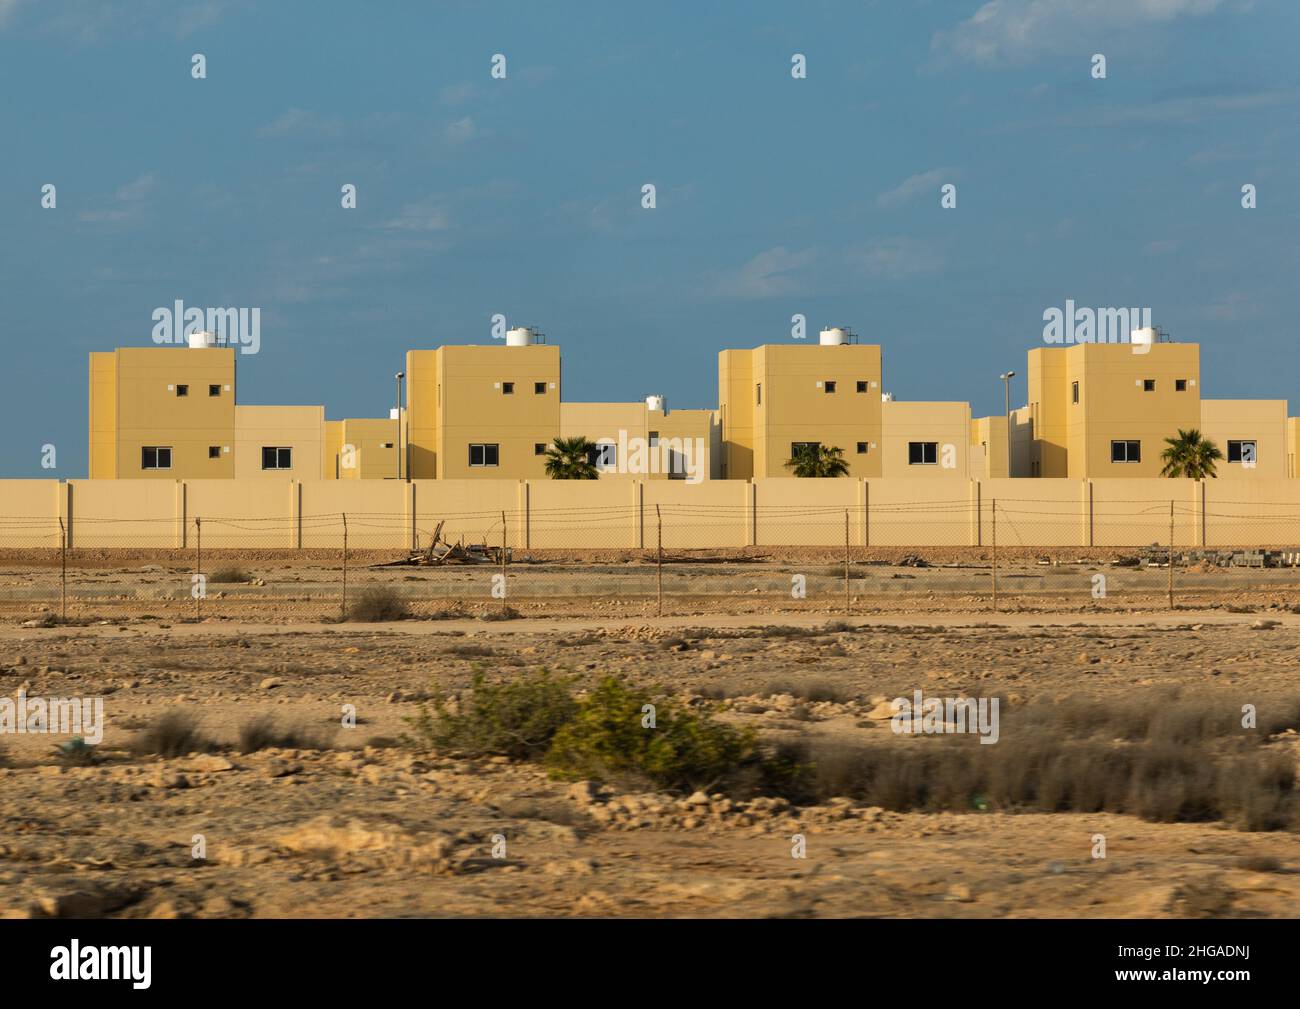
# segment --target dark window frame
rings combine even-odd
[[[474,468],[497,468],[500,464],[500,443],[469,443],[468,448],[469,467]],[[474,462],[475,449],[480,449],[480,462]]]
[[[292,456],[293,451],[291,446],[262,446],[261,470],[266,471],[278,471],[289,470],[293,468]],[[275,453],[269,457],[268,453]],[[269,460],[272,464],[268,466]]]
[[[1253,457],[1250,461],[1257,464],[1258,460],[1258,439],[1231,439],[1227,441],[1227,449],[1226,458],[1229,463],[1243,463],[1242,448],[1248,444],[1253,446]]]
[[[1141,440],[1123,439],[1111,440],[1111,463],[1116,464],[1133,464],[1141,462]],[[1123,445],[1123,450],[1117,453],[1117,449]],[[1122,459],[1116,456],[1122,454]]]
[[[141,470],[170,470],[172,466],[172,446],[141,446]],[[162,464],[162,457],[159,453],[166,453],[166,465]],[[153,464],[149,465],[150,453],[153,453]]]
[[[908,441],[908,465],[938,465],[938,442]]]

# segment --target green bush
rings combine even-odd
[[[557,733],[545,760],[557,777],[572,779],[644,778],[658,787],[672,789],[708,789],[734,774],[738,768],[757,759],[756,736],[751,730],[739,730],[714,720],[709,714],[699,714],[668,703],[656,704],[655,728],[643,727],[644,706],[652,702],[650,696],[615,677],[607,677],[580,703],[574,716]]]
[[[547,670],[541,669],[513,680],[497,684],[488,684],[482,672],[475,673],[469,698],[462,697],[454,713],[439,695],[431,705],[421,705],[419,714],[406,720],[415,733],[406,740],[420,747],[458,751],[470,755],[503,755],[518,759],[532,759],[544,755],[558,731],[574,714],[576,707],[571,691],[571,680],[552,677]]]

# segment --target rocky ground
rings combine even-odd
[[[104,697],[107,727],[92,767],[59,757],[51,736],[0,735],[0,912],[8,916],[235,917],[475,915],[534,916],[1294,916],[1300,906],[1300,843],[1291,831],[1248,833],[1221,823],[1154,823],[1116,814],[980,812],[901,814],[839,798],[799,808],[779,799],[647,792],[552,780],[535,765],[498,758],[467,759],[401,744],[407,722],[432,691],[463,693],[479,668],[496,679],[538,666],[571,671],[586,684],[611,671],[689,706],[716,705],[723,719],[763,734],[890,743],[886,700],[913,692],[1000,696],[1010,705],[1077,694],[1121,700],[1136,690],[1175,686],[1261,705],[1295,696],[1300,617],[1215,613],[1089,619],[1036,617],[864,620],[835,625],[814,614],[773,623],[750,619],[574,622],[457,620],[366,626],[181,624],[135,621],[71,628],[0,627],[0,695]],[[191,711],[220,748],[170,759],[132,754],[131,743],[158,714]],[[261,714],[300,731],[300,746],[241,754],[235,746],[240,728]],[[1300,737],[1291,731],[1266,743],[1281,753],[1300,754]],[[1106,837],[1106,858],[1092,858],[1097,834]],[[355,728],[340,724],[349,705],[357,713]],[[807,857],[792,857],[800,834]]]

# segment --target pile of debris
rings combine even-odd
[[[512,551],[507,547],[489,545],[485,542],[480,544],[466,544],[463,535],[457,543],[447,542],[442,535],[445,519],[438,522],[427,548],[412,551],[407,558],[378,565],[375,567],[402,566],[438,566],[448,564],[502,564],[510,562]]]

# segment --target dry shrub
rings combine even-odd
[[[332,740],[328,734],[308,726],[300,724],[280,724],[273,715],[265,714],[256,717],[240,725],[238,732],[238,749],[241,754],[247,754],[270,748],[310,750],[323,750],[331,748]]]
[[[403,596],[393,589],[385,586],[372,586],[363,590],[357,599],[348,604],[347,620],[359,622],[382,622],[406,619],[409,615],[409,609]]]
[[[200,730],[198,717],[187,711],[175,709],[154,720],[138,733],[133,741],[131,749],[138,756],[155,755],[172,758],[195,752],[209,752],[215,748],[213,741]]]
[[[214,571],[206,578],[209,583],[246,583],[252,581],[254,576],[250,573],[238,567],[223,567]]]

